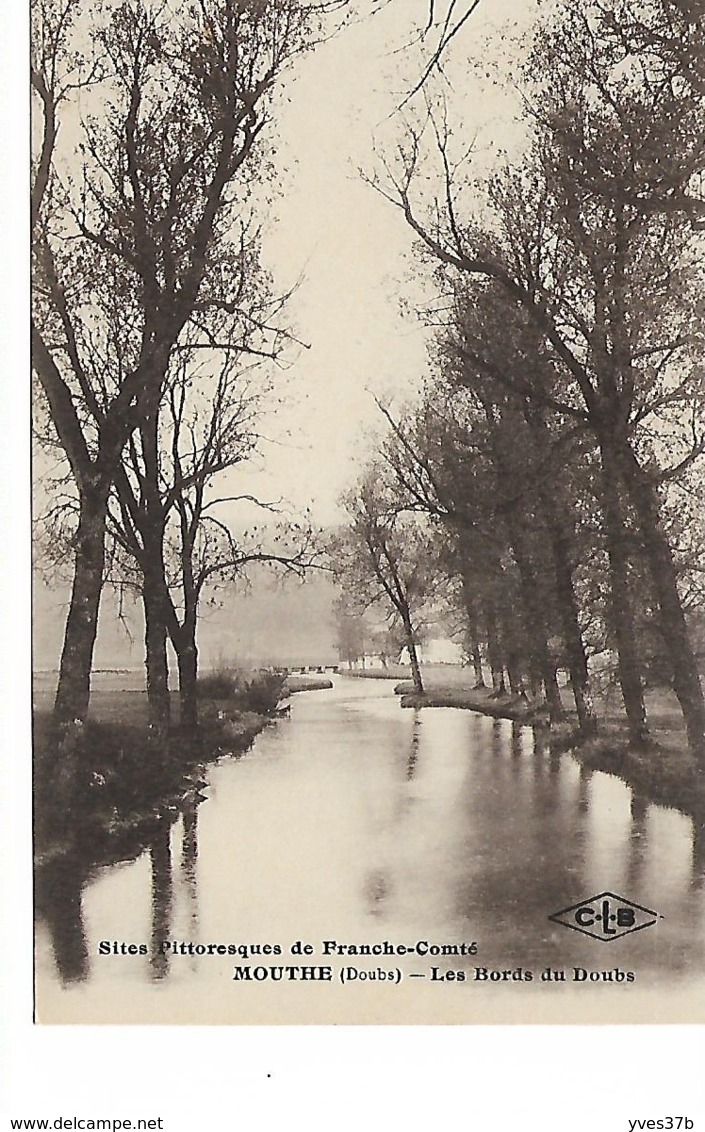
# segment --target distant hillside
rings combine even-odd
[[[337,663],[338,657],[335,642],[335,620],[331,609],[336,590],[325,576],[317,575],[302,583],[293,579],[278,583],[266,578],[254,582],[249,589],[218,595],[220,600],[215,607],[204,604],[198,639],[201,663],[204,668],[222,663],[287,664]],[[143,663],[143,623],[140,603],[129,597],[124,599],[121,617],[117,595],[107,589],[102,602],[94,668],[135,668]],[[58,666],[62,644],[68,591],[62,588],[51,588],[39,579],[35,579],[33,632],[35,668],[52,670]]]

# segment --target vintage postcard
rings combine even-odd
[[[32,11],[32,250],[35,1019],[37,1023],[282,1024],[677,1023],[705,1021],[705,312],[703,301],[705,25],[698,7],[675,0],[386,0],[34,0]]]

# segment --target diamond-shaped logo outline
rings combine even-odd
[[[577,931],[601,942],[612,942],[627,935],[654,925],[659,919],[658,913],[635,902],[609,891],[604,891],[592,897],[579,901],[573,905],[550,915],[549,920],[567,928]],[[591,905],[604,898],[609,898],[624,906],[632,907],[652,918],[646,922],[624,929],[620,929],[613,935],[608,936],[594,932],[589,927],[567,922],[560,918],[582,907]]]

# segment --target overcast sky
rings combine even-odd
[[[391,115],[409,81],[419,74],[419,57],[400,51],[413,29],[412,14],[424,16],[427,7],[419,0],[397,0],[374,18],[347,29],[299,63],[278,116],[278,161],[284,172],[264,251],[279,286],[289,286],[304,273],[289,312],[299,334],[310,345],[282,379],[289,403],[269,427],[280,443],[267,449],[266,471],[258,481],[259,489],[270,497],[287,496],[299,507],[311,502],[316,520],[325,524],[337,518],[336,500],[365,458],[364,433],[376,424],[379,416],[369,391],[396,392],[398,399],[413,395],[423,374],[426,355],[425,333],[413,317],[400,315],[400,300],[420,296],[418,285],[409,281],[411,234],[400,213],[362,181],[358,168],[373,169],[373,138],[385,149],[401,126]],[[528,24],[536,7],[531,0],[483,0],[459,39],[448,68],[453,81],[450,103],[463,147],[478,132],[478,163],[489,146],[511,138],[516,101],[510,90],[498,87],[484,64],[507,47],[502,32],[516,33]]]

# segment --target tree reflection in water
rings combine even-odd
[[[411,739],[407,763],[406,776],[409,781],[413,779],[415,774],[418,760],[420,738],[421,726],[421,717],[419,709],[414,709]]]
[[[511,721],[511,753],[514,760],[520,759],[523,754],[523,725],[515,721]]]
[[[629,841],[627,859],[626,882],[628,892],[635,891],[642,884],[645,861],[645,846],[647,842],[647,815],[649,807],[648,800],[632,791],[630,802],[630,820]]]
[[[370,915],[377,916],[381,914],[393,891],[392,870],[386,866],[370,870],[366,875],[363,884],[364,903]],[[419,756],[421,729],[421,713],[419,709],[413,709],[411,735],[405,769],[406,782],[411,782],[416,774]],[[402,786],[399,800],[395,808],[395,826],[403,821],[407,811],[409,792]],[[390,828],[389,835],[393,838],[394,830]]]
[[[91,973],[82,904],[84,887],[95,877],[97,867],[138,859],[145,851],[149,854],[151,869],[151,941],[149,961],[152,978],[160,981],[169,973],[169,958],[159,945],[171,937],[174,899],[174,884],[170,838],[176,814],[171,813],[156,818],[152,817],[127,835],[124,830],[107,838],[91,840],[80,830],[75,837],[74,848],[60,852],[41,863],[36,870],[35,913],[47,926],[58,973],[63,986],[87,981]],[[197,809],[204,796],[195,792],[184,805],[180,876],[188,907],[189,927],[194,936],[198,925],[197,872],[198,851]]]
[[[197,875],[198,853],[198,805],[202,797],[194,797],[183,811],[183,828],[181,866],[182,881],[187,898],[189,912],[188,917],[192,938],[196,938],[198,923],[198,888]]]
[[[64,853],[44,863],[37,870],[35,892],[36,913],[43,918],[48,926],[56,965],[62,985],[86,981],[91,973],[83,918],[82,892],[88,872],[76,853]]]
[[[585,815],[589,814],[590,808],[590,784],[594,773],[593,769],[580,762],[579,766],[578,807],[578,813]]]
[[[169,971],[169,955],[161,946],[163,942],[170,939],[173,907],[173,889],[171,853],[171,821],[161,818],[158,830],[149,846],[152,873],[151,896],[152,923],[150,957],[150,965],[153,979],[158,980],[165,978]]]

